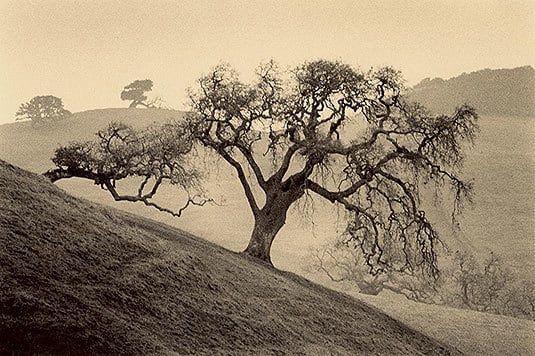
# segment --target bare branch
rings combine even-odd
[[[237,173],[239,179],[243,188],[248,202],[254,216],[258,216],[259,208],[255,198],[254,194],[248,181],[244,171],[239,162],[235,160],[232,156],[222,149],[219,152],[222,157],[232,166],[233,166]]]

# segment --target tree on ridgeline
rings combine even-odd
[[[457,175],[463,161],[463,143],[471,143],[477,131],[477,115],[471,107],[462,105],[450,115],[431,116],[421,105],[405,100],[403,83],[400,73],[389,67],[363,73],[342,62],[319,60],[303,64],[284,76],[273,62],[262,65],[256,70],[256,80],[252,83],[243,83],[228,65],[219,65],[198,80],[196,88],[190,90],[192,111],[186,116],[185,127],[193,142],[199,143],[213,152],[232,167],[243,189],[254,220],[254,227],[245,253],[271,265],[270,251],[273,241],[284,224],[290,207],[303,199],[324,199],[348,211],[347,237],[362,253],[367,266],[372,273],[391,270],[421,270],[435,277],[438,272],[436,252],[439,237],[420,204],[419,189],[423,184],[434,184],[438,192],[449,187],[454,197],[452,216],[458,213],[465,198],[469,198],[471,187]],[[81,168],[100,175],[100,164],[87,167],[62,165],[56,152],[57,171],[75,173]],[[262,164],[263,157],[269,157],[269,164]]]
[[[23,120],[30,119],[32,122],[32,126],[38,125],[63,119],[71,115],[71,112],[65,109],[61,98],[50,95],[45,95],[43,96],[36,96],[26,103],[22,103],[16,113],[16,120]]]
[[[140,105],[147,107],[150,107],[150,103],[147,102],[147,97],[144,93],[151,91],[153,86],[152,80],[147,79],[143,80],[136,80],[125,87],[121,93],[121,100],[126,101],[131,101],[129,108],[135,108]]]

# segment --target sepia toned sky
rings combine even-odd
[[[201,74],[220,62],[229,62],[247,79],[260,62],[272,58],[284,66],[293,66],[305,60],[321,58],[338,59],[366,69],[372,66],[391,65],[401,70],[411,86],[426,77],[449,77],[484,68],[507,68],[535,64],[535,0],[517,1],[470,0],[422,1],[333,1],[181,1],[13,0],[0,0],[0,124],[12,121],[19,105],[37,95],[51,94],[63,98],[66,108],[74,112],[96,108],[128,106],[119,99],[122,88],[135,79],[152,79],[156,85],[152,94],[162,97],[172,108],[183,109],[187,100],[184,92]]]

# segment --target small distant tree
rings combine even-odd
[[[19,109],[16,113],[16,120],[23,120],[28,119],[32,120],[32,125],[36,125],[59,120],[63,119],[71,115],[71,112],[65,109],[62,102],[62,99],[51,95],[47,95],[45,96],[37,96],[33,98],[28,102],[20,105]]]
[[[533,282],[518,277],[511,268],[507,267],[493,252],[482,262],[477,261],[473,255],[459,251],[455,256],[452,277],[455,285],[452,291],[453,302],[462,307],[479,311],[535,319],[535,286]]]
[[[136,80],[128,85],[124,87],[124,89],[121,93],[121,99],[124,101],[132,101],[129,106],[130,108],[134,108],[140,105],[147,107],[150,107],[150,103],[147,102],[147,97],[144,93],[151,91],[153,86],[152,80],[147,79],[145,80]]]

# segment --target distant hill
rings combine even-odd
[[[479,113],[494,116],[535,116],[535,69],[529,65],[512,69],[486,69],[470,73],[464,73],[459,76],[446,80],[439,78],[426,78],[412,88],[410,95],[413,99],[420,102],[436,113],[451,113],[459,104],[468,103],[475,107]]]
[[[61,144],[65,144],[72,141],[96,139],[96,132],[107,127],[110,122],[117,121],[137,127],[144,127],[154,123],[163,122],[182,117],[183,113],[175,110],[156,109],[110,108],[108,109],[98,109],[75,113],[67,119],[49,123],[45,126],[33,128],[30,121],[18,122],[0,125],[0,158],[18,165],[22,168],[39,172],[53,167],[51,160],[55,149]]]
[[[382,355],[453,355],[459,352],[417,332],[383,314],[378,310],[343,294],[321,287],[291,273],[280,272],[171,227],[72,197],[39,176],[0,161],[0,354],[120,354],[135,355],[162,354],[229,355],[233,354]]]

